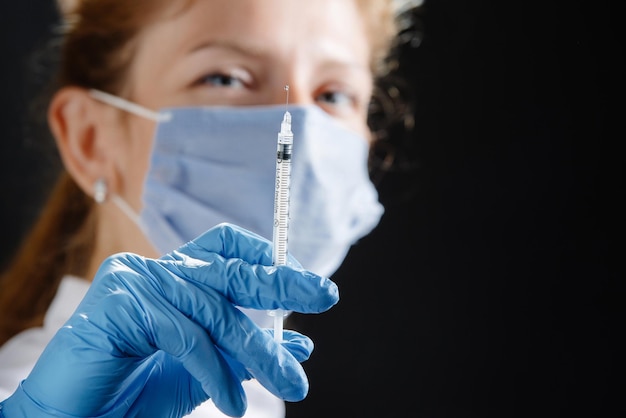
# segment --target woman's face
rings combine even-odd
[[[354,0],[198,0],[180,12],[165,11],[165,16],[141,32],[130,71],[125,95],[135,102],[152,109],[183,105],[261,105],[285,103],[286,97],[284,86],[289,84],[289,103],[294,104],[315,104],[353,130],[368,136],[367,111],[372,85],[372,75],[369,68],[370,50],[360,13]],[[138,205],[149,159],[150,146],[155,125],[131,115],[128,124],[128,138],[123,165],[124,191],[128,200]]]

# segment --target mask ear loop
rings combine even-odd
[[[137,225],[141,226],[140,216],[130,206],[126,201],[116,194],[111,194],[111,199],[114,204],[133,222]]]
[[[171,120],[171,114],[158,112],[152,110],[117,96],[95,89],[90,89],[89,94],[95,99],[114,107],[144,118],[158,122],[162,122]]]
[[[128,112],[141,117],[158,122],[169,121],[172,116],[170,113],[163,113],[154,111],[124,99],[96,89],[90,89],[89,94],[95,99],[111,106]],[[99,179],[95,185],[95,200],[100,204],[109,196],[114,204],[132,221],[141,228],[142,224],[140,216],[135,211],[125,200],[115,193],[109,193],[105,183],[103,179]]]

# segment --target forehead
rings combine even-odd
[[[226,42],[245,46],[248,52],[273,57],[294,57],[302,55],[310,59],[337,59],[367,65],[370,53],[364,24],[355,0],[318,0],[312,1],[289,0],[194,0],[181,9],[179,3],[143,30],[138,47],[153,56],[168,55],[173,59],[178,55],[186,53],[203,44],[214,42]]]

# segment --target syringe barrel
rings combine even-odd
[[[281,130],[278,135],[277,147],[275,192],[273,238],[273,265],[287,265],[287,252],[289,221],[289,200],[291,168],[291,156],[293,140],[293,134],[291,131],[291,117],[290,113],[286,111],[281,124]],[[281,309],[277,309],[269,312],[274,318],[274,340],[278,342],[283,342],[283,318],[286,312]]]
[[[286,264],[287,258],[287,251],[289,220],[289,200],[290,186],[292,137],[282,141],[280,134],[277,149],[276,172],[274,211],[273,240],[273,265],[282,265]]]

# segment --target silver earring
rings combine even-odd
[[[98,178],[94,183],[93,190],[94,188],[94,199],[96,203],[101,204],[106,200],[108,192],[108,188],[106,182],[104,178]]]

